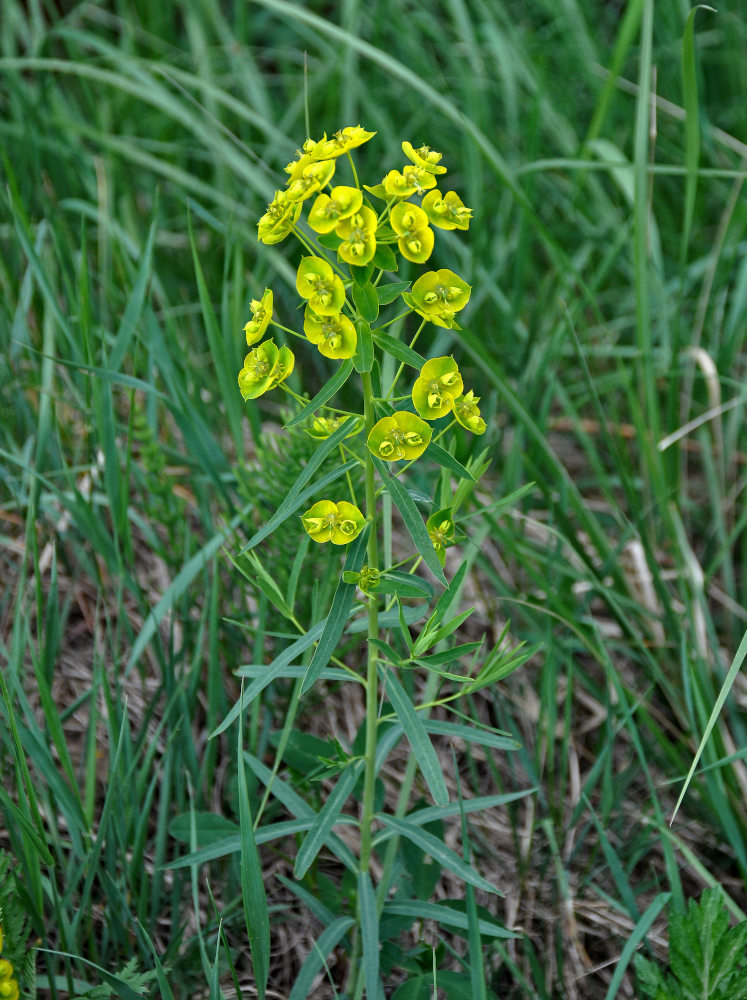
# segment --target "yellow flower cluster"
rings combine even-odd
[[[277,191],[258,225],[258,239],[272,245],[294,232],[306,249],[296,272],[296,290],[305,303],[302,332],[326,359],[353,360],[358,372],[371,372],[372,326],[380,307],[399,297],[411,311],[437,327],[459,330],[455,317],[469,302],[472,287],[446,267],[423,274],[411,286],[380,284],[384,273],[397,270],[396,251],[408,261],[422,265],[434,250],[434,229],[467,231],[472,214],[455,191],[439,189],[446,170],[440,152],[403,140],[402,150],[407,162],[399,169],[390,170],[377,186],[361,186],[353,167],[353,184],[335,183],[340,158],[370,140],[375,134],[358,125],[341,129],[329,138],[308,139],[285,169],[286,189]],[[366,445],[374,456],[387,462],[414,461],[426,451],[434,434],[429,422],[448,416],[473,433],[482,435],[486,428],[474,392],[466,390],[453,356],[426,360],[412,390],[412,408],[397,411],[384,404],[382,418],[369,424]],[[267,340],[248,353],[238,378],[243,399],[253,399],[283,382],[295,367],[291,349]],[[357,507],[344,501],[321,500],[301,518],[312,540],[342,545],[356,538],[365,523]],[[250,303],[251,317],[243,329],[249,348],[260,342],[273,320],[273,292],[269,289]],[[338,419],[315,415],[308,433],[321,440],[332,434]],[[316,239],[311,239],[297,228],[304,202],[309,202],[306,220]],[[442,553],[446,544],[443,517],[435,527],[435,548]],[[375,198],[386,202],[382,210],[374,210]]]
[[[17,982],[14,977],[14,971],[10,962],[6,959],[0,958],[0,997],[3,1000],[18,1000],[19,994],[19,987]],[[2,952],[3,944],[3,934],[1,926],[0,928],[0,952]]]

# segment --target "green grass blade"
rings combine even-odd
[[[345,917],[339,917],[323,931],[319,938],[313,945],[312,950],[304,961],[298,976],[290,993],[288,1000],[306,1000],[317,976],[326,963],[326,959],[354,924],[353,918]]]
[[[623,980],[627,968],[639,944],[643,939],[663,908],[671,897],[671,893],[659,893],[651,903],[635,926],[632,934],[626,943],[609,984],[608,990],[605,995],[605,1000],[615,1000]]]
[[[689,11],[684,30],[682,52],[683,101],[685,112],[685,164],[687,168],[682,239],[682,250],[683,260],[690,237],[695,206],[695,201],[698,179],[698,169],[700,154],[700,131],[696,66],[695,62],[694,25],[697,11],[702,9],[717,13],[715,9],[705,4],[698,4]]]
[[[258,677],[247,689],[231,709],[223,721],[210,735],[211,739],[218,736],[226,730],[240,713],[253,702],[256,697],[274,680],[282,676],[287,676],[284,672],[285,668],[295,659],[321,637],[326,624],[326,618],[315,625],[274,659],[262,672],[262,676]]]
[[[747,655],[747,632],[746,630],[725,678],[718,696],[714,705],[704,733],[697,750],[677,801],[670,823],[674,822],[706,744],[714,728],[727,697]]]

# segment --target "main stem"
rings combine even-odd
[[[378,688],[377,655],[376,644],[370,641],[379,637],[378,612],[378,598],[374,595],[368,595],[368,634],[367,655],[365,767],[363,804],[361,827],[360,872],[367,872],[370,867],[375,784],[375,761],[377,745]],[[367,555],[369,568],[378,569],[378,543],[377,539],[375,470],[370,453],[366,450],[365,463],[365,478],[366,516],[370,526]],[[364,396],[364,417],[367,436],[376,422],[373,391],[370,373],[364,372],[361,377]]]

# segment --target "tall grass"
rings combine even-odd
[[[434,349],[457,354],[490,415],[495,498],[535,482],[516,510],[469,521],[480,547],[472,580],[486,623],[543,648],[529,667],[474,704],[474,714],[519,737],[523,749],[504,761],[465,751],[461,774],[471,791],[540,789],[469,829],[475,864],[492,863],[509,901],[500,916],[523,936],[493,945],[485,968],[489,988],[509,997],[632,997],[628,942],[660,950],[663,902],[679,908],[704,885],[723,884],[734,915],[747,906],[746,725],[742,679],[734,681],[673,826],[668,825],[679,792],[746,627],[747,518],[745,514],[747,269],[745,254],[745,22],[738,9],[702,10],[688,23],[689,5],[486,2],[343,4],[339,18],[319,3],[79,3],[62,16],[52,3],[5,0],[0,21],[0,131],[4,180],[0,227],[0,517],[5,587],[0,594],[2,845],[11,850],[36,935],[41,988],[62,997],[104,979],[116,995],[127,996],[130,957],[179,995],[249,989],[237,854],[202,867],[172,865],[239,822],[237,740],[208,738],[238,696],[234,667],[264,661],[286,632],[264,594],[247,594],[225,555],[265,519],[308,454],[299,436],[290,455],[275,459],[267,425],[286,418],[272,403],[246,411],[234,387],[249,302],[272,278],[281,301],[293,292],[295,270],[280,247],[256,254],[256,221],[308,126],[313,135],[358,122],[379,133],[375,150],[360,152],[368,176],[399,160],[402,137],[440,148],[476,218],[469,243],[445,240],[450,259],[475,285],[461,335],[442,330]],[[275,683],[244,724],[244,748],[258,764],[274,758],[291,692]],[[313,621],[328,604],[337,566],[316,564],[316,588],[280,546],[267,552]],[[268,879],[273,925],[289,948],[299,920],[297,898]],[[295,891],[318,908],[335,888],[337,871],[320,866]],[[273,956],[277,993],[287,996],[301,957]],[[315,392],[325,375],[309,363],[294,375],[296,391]],[[265,867],[282,871],[282,853],[262,846]],[[331,727],[344,733],[342,703]]]

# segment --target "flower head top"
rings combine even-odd
[[[347,544],[355,539],[365,525],[365,518],[359,509],[351,503],[344,501],[335,502],[328,500],[317,501],[302,517],[303,526],[313,541],[320,543],[329,541],[337,545]]]
[[[419,207],[409,202],[400,202],[392,209],[390,217],[392,227],[398,236],[398,245],[401,252],[406,259],[416,263],[423,263],[430,257],[434,244],[434,235],[428,224],[428,218],[425,212]]]
[[[422,202],[422,207],[432,225],[448,230],[458,229],[467,231],[472,215],[472,209],[467,208],[456,193],[451,191],[443,195],[436,188],[427,193]]]
[[[318,257],[303,257],[297,272],[296,287],[302,298],[307,299],[312,310],[318,315],[332,316],[338,314],[341,310],[345,301],[345,291],[344,286],[339,276],[335,275],[331,266],[328,262]]]
[[[485,434],[486,424],[480,413],[478,405],[480,400],[471,389],[470,391],[454,400],[454,415],[459,424],[469,431],[477,435]]]
[[[420,416],[428,420],[435,420],[449,413],[453,408],[455,398],[461,396],[463,389],[463,381],[453,357],[439,357],[427,361],[421,371],[420,376],[415,382],[412,393],[413,403]]]
[[[410,142],[402,141],[402,150],[408,158],[414,165],[423,169],[433,174],[441,174],[446,173],[446,168],[438,164],[442,158],[442,154],[431,149],[425,145],[415,149]]]
[[[238,384],[244,400],[254,399],[278,385],[290,375],[294,366],[294,355],[286,345],[279,349],[272,339],[262,343],[245,357],[243,366],[238,376]]]
[[[258,223],[258,240],[268,245],[279,243],[291,232],[301,212],[301,202],[289,202],[285,191],[277,191],[273,200],[268,206],[267,210]]]
[[[247,345],[251,346],[262,338],[272,318],[273,312],[273,294],[271,290],[266,288],[260,300],[251,300],[250,307],[252,318],[244,327]]]
[[[407,411],[397,411],[392,416],[383,418],[376,423],[369,433],[367,444],[372,454],[385,461],[412,460],[421,456],[430,442],[432,434],[431,426],[418,416]]]
[[[454,327],[454,315],[466,306],[470,296],[471,287],[448,268],[427,272],[415,282],[409,295],[402,297],[422,317],[438,326],[449,328]]]
[[[323,234],[331,232],[338,224],[342,220],[346,219],[359,211],[362,205],[363,196],[361,191],[356,188],[342,185],[333,188],[330,195],[320,194],[315,201],[309,213],[308,220],[309,226],[317,232]]]
[[[331,359],[344,359],[354,357],[357,345],[357,335],[354,325],[347,317],[340,313],[332,315],[318,315],[308,305],[304,317],[304,331],[309,341],[316,345],[322,355]]]

